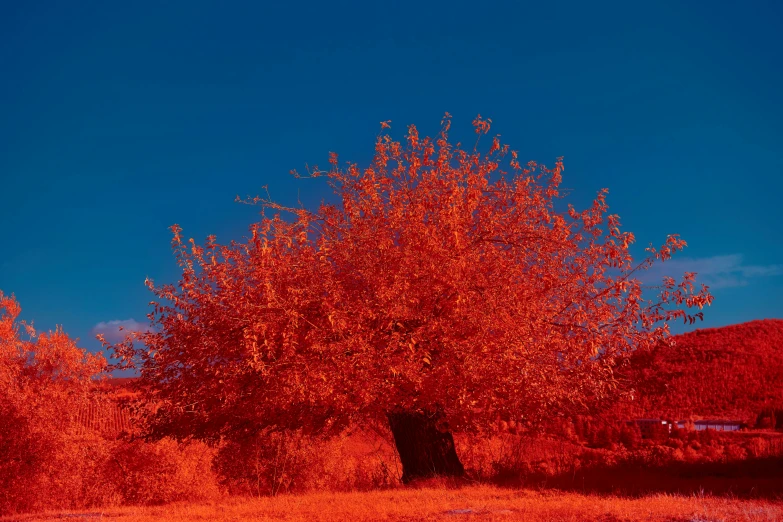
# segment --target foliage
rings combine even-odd
[[[774,408],[768,407],[761,410],[757,416],[756,423],[756,427],[762,429],[766,428],[771,429],[783,429],[783,408]]]
[[[45,334],[37,334],[31,326],[17,320],[21,309],[15,299],[0,293],[0,514],[59,508],[78,508],[122,504],[142,504],[204,499],[219,495],[217,481],[211,470],[212,451],[203,444],[180,445],[170,440],[163,440],[154,444],[104,438],[100,431],[85,425],[82,412],[106,411],[106,397],[101,394],[94,378],[100,375],[106,365],[102,356],[85,353],[61,329]]]
[[[653,416],[677,419],[718,417],[738,419],[760,427],[775,428],[779,422],[770,422],[783,407],[783,320],[767,319],[718,328],[702,329],[673,337],[670,345],[659,345],[653,350],[636,354],[632,357],[628,377],[639,384],[637,400],[623,404],[621,409],[629,415]]]
[[[180,444],[169,438],[153,443],[138,440],[109,443],[112,447],[110,458],[107,463],[113,468],[110,486],[115,489],[122,504],[142,505],[161,504],[177,501],[192,501],[220,497],[220,492],[216,477],[211,469],[212,461],[216,451],[201,443]]]
[[[231,440],[222,444],[213,464],[229,494],[251,496],[274,496],[281,493],[299,493],[313,491],[347,491],[375,489],[397,485],[400,477],[393,467],[395,456],[389,445],[370,433],[362,433],[358,436],[344,432],[338,436],[327,438],[304,435],[301,430],[293,432],[265,430],[242,441]]]
[[[88,400],[92,377],[100,374],[106,364],[101,356],[86,354],[59,328],[53,332],[37,334],[31,325],[16,321],[22,309],[13,296],[6,296],[0,291],[0,512],[32,509],[46,501],[48,491],[62,491],[60,471],[75,448],[70,444],[75,413],[79,405]]]
[[[622,435],[601,447],[588,447],[583,443],[547,436],[501,432],[479,436],[460,434],[456,439],[463,460],[473,478],[501,485],[532,488],[540,487],[631,495],[648,495],[655,492],[728,494],[759,498],[779,498],[781,490],[780,467],[783,462],[783,436],[767,433],[724,433],[709,431],[676,430],[671,437],[658,439],[641,439],[628,446],[622,442]]]
[[[325,177],[338,203],[324,203],[316,210],[284,207],[264,197],[251,200],[276,214],[252,225],[247,241],[221,245],[211,235],[203,246],[184,239],[175,224],[173,246],[182,275],[178,285],[147,283],[156,296],[150,316],[152,328],[112,348],[128,368],[138,368],[147,400],[158,406],[150,418],[150,435],[240,440],[265,428],[338,432],[352,422],[383,421],[394,411],[436,412],[441,423],[455,429],[473,429],[501,417],[531,424],[551,411],[580,411],[616,398],[623,391],[613,372],[633,350],[650,348],[666,339],[670,319],[695,320],[683,308],[704,306],[713,300],[706,287],[695,289],[693,273],[686,273],[680,283],[668,277],[653,297],[645,297],[638,274],[657,260],[665,261],[686,245],[676,234],[636,264],[629,251],[634,235],[620,230],[619,216],[608,214],[605,189],[586,210],[557,211],[563,166],[559,159],[553,168],[518,161],[517,153],[494,137],[487,153],[464,150],[448,141],[449,115],[436,139],[420,138],[416,127],[409,126],[405,145],[385,135],[377,138],[373,163],[363,170],[353,163],[340,169],[337,154],[331,154],[329,171],[311,170],[310,177]],[[473,122],[479,138],[488,133],[491,122],[478,118]]]

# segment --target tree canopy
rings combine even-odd
[[[629,251],[635,236],[621,229],[619,216],[609,213],[604,189],[587,209],[578,210],[561,202],[562,160],[550,168],[533,162],[521,164],[517,154],[495,136],[484,153],[477,144],[470,151],[449,142],[450,118],[448,113],[436,138],[421,138],[415,126],[409,127],[403,143],[380,134],[371,165],[342,164],[331,152],[328,170],[312,169],[307,177],[324,179],[336,197],[314,209],[285,207],[264,196],[250,200],[265,210],[244,241],[221,244],[211,235],[203,245],[183,238],[180,226],[173,226],[173,249],[182,274],[178,284],[148,285],[155,295],[150,329],[112,347],[126,367],[136,368],[157,410],[150,417],[152,434],[215,439],[255,432],[262,427],[336,429],[358,419],[385,419],[394,412],[437,412],[439,425],[466,430],[504,417],[530,423],[549,413],[582,410],[615,397],[623,390],[613,372],[635,350],[646,349],[666,340],[670,320],[701,317],[686,311],[712,303],[707,286],[695,286],[695,274],[687,272],[679,282],[667,277],[657,288],[645,289],[638,276],[655,262],[664,262],[687,245],[676,235],[669,235],[660,248],[648,247],[648,257],[635,261]],[[479,117],[473,122],[478,138],[488,134],[491,121]]]

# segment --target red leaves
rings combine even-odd
[[[85,353],[59,328],[52,332],[36,334],[30,325],[16,321],[22,309],[13,296],[6,296],[0,291],[0,428],[3,449],[0,453],[0,513],[24,507],[24,502],[32,501],[33,495],[46,494],[35,489],[45,482],[56,463],[55,459],[72,459],[81,449],[68,436],[75,427],[77,411],[86,403],[93,385],[93,378],[99,376],[106,366],[102,356]]]
[[[297,427],[330,419],[329,427],[359,416],[383,419],[389,410],[421,408],[442,411],[455,427],[487,421],[502,412],[532,420],[554,408],[568,409],[616,394],[617,385],[611,370],[635,348],[654,346],[668,335],[667,319],[690,318],[680,307],[702,307],[713,300],[705,287],[695,293],[692,273],[679,285],[667,282],[657,300],[647,297],[635,275],[657,259],[666,260],[686,243],[670,235],[662,249],[636,264],[629,251],[634,235],[620,230],[619,216],[607,215],[606,190],[600,191],[589,209],[558,212],[554,204],[564,168],[560,157],[552,170],[531,161],[522,170],[514,150],[508,163],[513,173],[500,176],[508,148],[495,136],[486,156],[465,151],[447,141],[451,120],[447,112],[438,139],[420,138],[416,126],[409,126],[404,144],[384,135],[375,140],[375,158],[365,169],[351,164],[340,170],[335,153],[330,153],[328,179],[339,203],[310,210],[284,207],[267,199],[252,200],[264,207],[290,213],[292,219],[266,218],[251,227],[251,236],[245,244],[220,245],[210,238],[205,248],[183,249],[179,227],[173,227],[175,252],[183,272],[179,286],[154,287],[157,296],[168,303],[154,308],[154,331],[139,337],[146,349],[124,351],[154,388],[167,416],[166,429],[194,430],[217,437],[239,423]],[[477,135],[487,134],[492,121],[478,117],[473,122]],[[481,405],[481,414],[466,412],[459,404]],[[215,380],[213,368],[232,368]],[[185,403],[196,413],[182,418]],[[289,412],[314,411],[309,417]]]
[[[408,130],[407,141],[411,149],[417,149],[419,145],[418,131],[414,125],[409,125]]]
[[[488,154],[491,155],[496,152],[500,150],[500,143],[499,136],[497,136],[493,138],[492,146],[491,146]]]
[[[7,379],[0,379],[0,386],[16,386],[28,393],[41,395],[42,389],[63,385],[79,385],[89,384],[90,377],[103,371],[105,362],[102,356],[87,353],[81,349],[59,328],[53,332],[43,333],[36,333],[32,326],[16,320],[22,309],[13,296],[5,296],[0,290],[0,375],[5,375]],[[27,340],[21,336],[22,331],[28,335]],[[15,380],[21,378],[24,382]]]
[[[768,319],[718,328],[702,329],[673,337],[671,344],[656,346],[653,350],[636,354],[629,368],[638,376],[644,393],[639,395],[639,416],[650,414],[663,417],[687,418],[692,415],[717,418],[736,418],[753,422],[760,411],[772,404],[783,404],[783,387],[778,385],[783,374],[783,353],[779,348],[783,343],[783,321]],[[694,322],[702,313],[698,313],[686,322]]]
[[[473,121],[472,123],[474,127],[476,134],[480,135],[483,134],[488,134],[492,120],[490,119],[481,119],[480,113]]]

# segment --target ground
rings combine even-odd
[[[625,522],[640,521],[703,522],[776,521],[783,520],[783,501],[757,501],[705,496],[654,495],[635,499],[543,491],[504,489],[484,485],[463,487],[458,489],[426,487],[367,492],[290,495],[257,499],[233,499],[207,504],[176,504],[152,507],[126,507],[80,512],[57,512],[0,519],[0,521],[21,521],[88,520],[109,519],[113,522],[214,521],[274,521],[283,522],[306,521],[336,522],[341,521],[459,521],[463,520],[547,522],[558,521],[589,522]]]

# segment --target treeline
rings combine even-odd
[[[783,408],[765,408],[759,413],[756,419],[755,427],[759,429],[772,429],[783,430]]]

